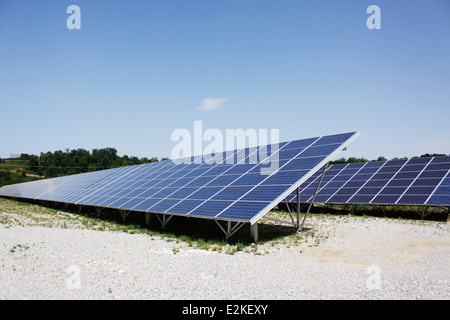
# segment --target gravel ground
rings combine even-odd
[[[78,228],[65,228],[0,224],[0,299],[225,299],[413,299],[450,299],[449,280],[450,242],[449,224],[445,223],[357,217],[334,218],[314,216],[307,222],[316,232],[315,238],[320,240],[311,245],[311,241],[289,246],[282,242],[259,244],[256,253],[242,251],[232,254],[197,249],[181,243],[143,234],[131,234],[120,232],[100,231]]]

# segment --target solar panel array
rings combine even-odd
[[[80,174],[76,175],[0,187],[0,195],[19,198],[36,199],[66,203],[140,211],[248,222],[254,223],[271,209],[358,136],[358,132],[347,133],[286,142],[275,145],[262,146],[209,155],[210,161],[198,161],[198,156],[184,159],[190,161],[165,161]],[[261,174],[261,170],[275,165],[278,170],[269,175]],[[227,160],[219,163],[213,159]],[[257,155],[257,161],[251,161]]]
[[[359,163],[343,164],[329,166],[326,171],[320,188],[315,199],[317,203],[340,204],[366,204],[389,205],[423,205],[450,206],[450,157],[435,157]],[[300,186],[300,202],[310,202],[321,174],[320,169]],[[286,198],[291,202],[297,201],[295,192]]]

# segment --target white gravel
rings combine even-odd
[[[259,245],[258,252],[270,252],[262,255],[246,252],[239,252],[233,255],[192,248],[182,244],[144,235],[90,230],[0,225],[0,299],[355,299],[450,299],[449,278],[450,246],[449,224],[436,222],[422,222],[356,217],[351,217],[344,219],[317,219],[314,223],[317,233],[326,230],[327,237],[314,247],[304,244],[287,247],[280,244],[274,247]]]

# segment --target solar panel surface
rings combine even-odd
[[[209,161],[197,161],[199,157],[192,157],[186,161],[166,161],[99,171],[58,178],[29,182],[0,188],[0,195],[5,196],[120,209],[219,219],[254,223],[288,195],[358,136],[359,131],[287,142],[276,145],[262,146],[209,155],[208,159],[224,159],[221,163]],[[265,170],[274,165],[276,170],[269,174],[262,174],[261,170]]]
[[[315,199],[318,203],[341,204],[367,204],[390,205],[427,205],[450,206],[450,157],[430,157],[405,160],[398,160],[343,164],[329,166],[326,172],[321,186]],[[318,171],[300,186],[300,202],[310,202],[322,171]],[[292,193],[286,200],[292,202],[296,201],[296,193]]]

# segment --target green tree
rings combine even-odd
[[[104,148],[100,149],[93,149],[92,154],[92,158],[91,156],[92,161],[89,166],[95,170],[107,169],[110,168],[116,164],[119,158],[117,154],[117,150],[114,148]]]
[[[428,153],[421,155],[420,158],[427,157],[435,157],[448,156],[447,154],[443,154],[435,153],[431,154]]]
[[[39,174],[39,157],[35,155],[31,155],[28,161],[27,165],[26,170],[30,171],[35,174]]]
[[[28,161],[30,159],[30,155],[25,153],[22,153],[19,159],[22,160]]]

